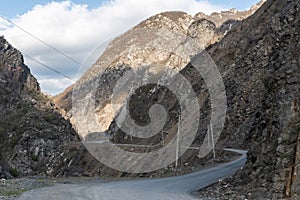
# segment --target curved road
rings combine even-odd
[[[61,184],[51,187],[36,189],[24,193],[17,199],[22,200],[98,200],[176,200],[195,200],[196,198],[191,195],[191,193],[218,181],[219,179],[226,178],[232,175],[245,164],[247,151],[228,149],[225,150],[236,152],[242,154],[242,157],[234,161],[230,162],[211,168],[199,171],[194,173],[181,176],[164,178],[149,179],[126,181],[98,184]]]

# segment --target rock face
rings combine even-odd
[[[212,14],[208,16],[203,13],[199,13],[194,16],[195,20],[201,19],[204,18],[212,22],[217,26],[215,27],[221,28],[219,27],[230,25],[231,22],[234,21],[239,21],[243,20],[252,15],[266,2],[266,0],[262,0],[257,3],[258,4],[253,5],[250,9],[245,11],[241,11],[234,9],[232,9],[228,11],[223,11],[220,13],[212,13]]]
[[[5,40],[3,36],[1,36],[0,39],[0,69],[1,73],[0,80],[3,83],[9,82],[11,88],[15,90],[15,92],[21,93],[23,90],[36,92],[40,92],[40,88],[38,83],[36,79],[31,74],[29,68],[25,65],[24,64],[23,57],[19,51],[14,48]]]
[[[250,193],[252,198],[257,199],[268,198],[277,199],[299,195],[299,115],[300,68],[299,51],[300,1],[281,1],[269,0],[253,15],[231,30],[219,43],[207,49],[216,62],[222,72],[227,91],[228,107],[228,118],[223,135],[228,146],[249,149],[248,160],[245,167],[236,177],[231,189],[237,193],[242,188],[245,194]]]
[[[63,143],[78,139],[72,129],[70,124],[62,119],[59,114],[53,111],[54,107],[48,98],[41,93],[39,85],[36,79],[32,76],[28,67],[24,64],[23,57],[19,51],[14,48],[2,37],[0,39],[0,74],[1,80],[0,84],[1,102],[0,109],[1,115],[0,124],[0,146],[1,150],[0,159],[2,167],[1,177],[5,177],[31,175],[37,174],[52,175],[57,167],[62,167],[63,163],[64,155]]]
[[[33,175],[52,176],[75,175],[86,175],[98,173],[101,165],[92,158],[87,152],[81,143],[80,140],[69,121],[65,120],[58,111],[51,100],[40,92],[39,84],[31,74],[29,68],[23,63],[23,57],[19,51],[14,48],[2,37],[0,37],[0,111],[1,115],[0,122],[0,178],[6,178],[19,177]],[[88,161],[92,167],[83,163]]]

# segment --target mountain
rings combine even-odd
[[[137,69],[142,66],[153,65],[163,65],[176,71],[183,69],[190,62],[190,57],[212,44],[217,42],[225,36],[235,25],[239,24],[241,20],[246,18],[255,12],[265,1],[263,0],[258,3],[249,10],[241,12],[234,9],[225,12],[206,15],[202,13],[198,13],[193,17],[183,12],[166,12],[155,15],[145,20],[125,33],[110,42],[109,45],[101,56],[93,66],[85,72],[76,85],[92,82],[101,74],[105,80],[102,81],[101,86],[97,92],[99,99],[98,111],[103,117],[100,119],[103,125],[100,131],[106,131],[113,120],[114,115],[109,114],[111,105],[107,104],[110,99],[114,85],[119,77],[125,72],[127,67]],[[54,97],[55,104],[66,111],[71,118],[72,98],[73,85],[71,86],[62,93]]]
[[[63,161],[65,157],[62,153],[64,152],[63,144],[70,141],[77,141],[76,133],[72,129],[71,124],[64,120],[55,109],[54,105],[46,96],[41,93],[39,84],[35,78],[30,72],[29,68],[24,63],[23,56],[18,50],[14,48],[2,37],[0,37],[0,94],[1,103],[0,108],[1,114],[0,125],[0,147],[1,151],[0,156],[0,173],[1,177],[36,175],[34,174],[52,175],[59,168],[63,167],[66,163]]]
[[[75,86],[77,96],[82,90],[83,101],[88,101],[89,88],[95,88],[95,97],[96,107],[84,111],[91,111],[103,125],[99,130],[110,135],[112,141],[116,143],[124,143],[161,145],[163,138],[174,137],[178,124],[179,104],[173,94],[164,87],[158,87],[154,85],[136,90],[131,97],[129,104],[131,117],[140,125],[147,125],[150,120],[148,113],[149,108],[156,103],[163,105],[169,114],[163,131],[169,134],[153,137],[147,140],[131,137],[118,128],[115,118],[119,115],[126,98],[121,97],[122,104],[112,115],[108,115],[113,106],[110,102],[113,89],[124,73],[128,72],[132,68],[137,68],[143,66],[161,66],[177,70],[190,81],[201,105],[201,113],[200,124],[208,124],[210,117],[211,109],[209,105],[211,98],[203,78],[194,68],[198,58],[204,53],[197,54],[199,49],[206,47],[206,50],[217,65],[225,84],[227,100],[227,115],[224,129],[216,145],[217,156],[221,153],[221,148],[226,147],[248,149],[248,159],[245,167],[234,177],[229,182],[227,198],[236,198],[239,193],[248,194],[247,198],[262,199],[270,198],[275,199],[295,196],[299,195],[299,101],[300,81],[299,38],[299,0],[292,1],[288,0],[281,1],[267,0],[255,13],[243,20],[236,23],[235,18],[219,22],[214,20],[220,15],[203,16],[201,13],[192,18],[182,12],[167,12],[151,17],[111,42],[107,49],[92,68],[87,71]],[[78,114],[79,118],[75,119],[73,114],[73,122],[83,137],[88,139],[98,137],[90,133],[83,115]],[[194,145],[198,146],[202,144],[207,130],[207,125],[200,126]],[[190,164],[196,163],[197,156],[188,152],[182,158],[182,162]],[[218,196],[219,186],[214,186],[208,194]],[[220,19],[226,16],[233,15],[238,11],[222,12]],[[61,97],[72,96],[68,92],[55,99],[59,105]],[[71,105],[71,99],[64,98],[65,105]],[[167,39],[177,35],[176,40],[167,43]],[[180,52],[183,47],[189,51]],[[136,148],[135,150],[145,152],[143,149]],[[192,46],[197,42],[203,45]],[[100,79],[95,86],[94,81]],[[152,33],[153,28],[158,31]],[[155,33],[160,34],[160,39]],[[190,61],[189,56],[194,57]],[[157,49],[153,48],[158,45]]]
[[[216,12],[209,16],[200,17],[201,13],[193,17],[183,12],[165,12],[152,16],[110,42],[105,51],[93,66],[87,70],[76,84],[70,87],[64,92],[53,98],[55,104],[64,109],[71,121],[80,137],[87,140],[95,139],[99,139],[99,132],[108,134],[111,139],[114,143],[153,144],[162,145],[161,136],[169,141],[176,132],[176,128],[170,129],[170,127],[176,126],[178,107],[176,99],[167,98],[163,101],[159,96],[163,93],[163,96],[173,96],[169,91],[158,91],[151,96],[152,100],[158,100],[157,103],[161,103],[169,110],[175,108],[173,115],[168,118],[168,122],[165,128],[163,129],[165,133],[160,136],[153,137],[148,140],[143,140],[129,136],[121,131],[116,124],[114,120],[119,111],[111,102],[111,98],[114,88],[121,77],[131,69],[138,70],[146,70],[146,73],[152,73],[150,66],[155,66],[157,71],[168,69],[178,72],[184,68],[190,62],[190,58],[210,45],[217,42],[221,39],[234,27],[241,23],[241,20],[246,18],[262,5],[263,1],[261,1],[249,11],[241,12],[234,10],[226,12],[218,13],[219,18],[215,18]],[[135,120],[139,119],[138,124],[147,124],[150,116],[144,115],[153,102],[151,100],[147,106],[143,102],[147,101],[148,96],[147,92],[154,88],[149,87],[137,94],[132,102],[135,109],[132,109],[132,114]],[[205,164],[206,160],[211,160],[212,156],[201,160],[197,159],[198,153],[192,152],[188,152],[183,160],[189,160],[190,165],[186,167],[191,171],[194,164]],[[97,152],[101,152],[101,157],[110,156],[111,152],[98,150]],[[209,111],[202,116],[201,122],[206,123],[208,119]],[[203,135],[199,135],[195,145],[199,145],[203,139]],[[127,95],[123,95],[120,100],[123,107]],[[207,103],[205,100],[205,93],[200,100],[203,104]],[[137,100],[138,96],[144,97],[143,101]],[[201,127],[203,132],[207,131],[206,127]],[[148,150],[138,148],[138,151],[150,151]],[[101,123],[93,124],[97,119]],[[218,155],[225,154],[218,150]],[[123,159],[120,159],[115,162],[121,162]],[[201,93],[203,88],[197,94]],[[195,77],[193,81],[197,81]],[[118,155],[122,157],[125,155]],[[160,174],[163,172],[156,172]]]
[[[181,111],[180,104],[174,93],[162,85],[150,84],[140,87],[132,93],[123,93],[118,100],[118,108],[111,102],[115,87],[125,74],[133,69],[143,72],[141,79],[147,81],[149,76],[169,68],[178,72],[190,82],[200,106],[199,128],[193,146],[197,147],[204,144],[213,107],[210,106],[212,99],[208,86],[197,69],[197,65],[204,64],[202,58],[208,54],[216,64],[223,80],[226,92],[227,112],[224,129],[215,147],[217,158],[224,154],[222,148],[227,147],[249,150],[246,165],[235,176],[198,193],[202,198],[213,197],[221,199],[267,199],[298,198],[300,194],[299,164],[300,112],[300,43],[299,38],[300,28],[300,0],[262,1],[248,11],[242,12],[234,10],[213,14],[209,16],[200,13],[193,17],[183,12],[166,12],[151,17],[112,41],[97,62],[83,75],[79,81],[54,99],[55,103],[64,109],[81,139],[94,140],[104,133],[115,144],[152,145],[151,149],[136,147],[124,147],[127,151],[150,152],[159,148],[173,139],[178,131]],[[99,164],[84,148],[69,121],[64,118],[49,98],[41,94],[37,81],[30,73],[28,67],[24,65],[22,55],[1,37],[0,43],[0,72],[1,112],[4,116],[0,119],[1,177],[38,174],[54,176],[71,175],[109,175],[121,176],[125,174]],[[120,116],[127,102],[130,114],[136,124],[143,126],[150,124],[151,118],[147,113],[153,104],[163,105],[167,113],[166,122],[161,133],[149,138],[132,137],[118,127],[116,119]],[[180,170],[184,166],[191,168],[215,159],[212,152],[205,158],[199,159],[198,150],[186,151],[179,162]],[[112,161],[122,166],[126,157],[120,155]],[[164,174],[174,167],[174,163],[158,172]],[[111,157],[113,152],[101,150],[100,154]],[[152,165],[156,158],[154,157],[147,165]],[[165,76],[161,83],[168,80]],[[153,72],[150,67],[157,67]]]
[[[2,37],[0,37],[0,111],[1,115],[0,122],[0,178],[7,178],[20,177],[37,175],[42,176],[72,176],[98,174],[102,165],[97,162],[85,149],[69,121],[62,117],[58,109],[49,97],[43,94],[40,90],[39,84],[34,76],[30,73],[30,69],[25,65],[21,52],[13,47]],[[86,162],[91,165],[85,164]]]

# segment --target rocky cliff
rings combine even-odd
[[[64,157],[60,157],[63,152],[63,143],[77,139],[74,131],[72,131],[71,125],[62,119],[59,114],[53,111],[55,108],[48,98],[41,93],[39,85],[37,81],[31,74],[29,69],[24,63],[23,56],[18,50],[14,48],[2,37],[0,39],[0,84],[1,102],[0,109],[1,113],[0,126],[0,144],[1,152],[0,156],[1,168],[1,177],[6,177],[30,175],[38,174],[51,175],[57,168],[62,166]]]
[[[249,149],[248,160],[245,167],[231,182],[231,187],[227,187],[228,195],[221,198],[238,198],[231,193],[231,188],[236,194],[243,193],[245,198],[263,199],[268,198],[277,199],[287,197],[299,198],[299,98],[300,84],[299,36],[300,18],[299,13],[300,5],[299,1],[281,1],[269,0],[253,15],[234,28],[219,43],[208,48],[209,52],[216,62],[223,74],[223,78],[227,89],[228,107],[228,118],[223,135],[226,140],[225,144],[238,148],[244,148]],[[221,186],[213,189],[219,191]]]
[[[38,93],[40,92],[40,88],[38,83],[36,79],[31,74],[29,68],[25,65],[24,64],[23,57],[19,51],[14,48],[5,40],[3,36],[1,36],[0,39],[0,69],[1,73],[0,80],[3,84],[6,84],[17,93],[22,93],[24,90]]]
[[[21,52],[14,48],[2,37],[0,37],[0,111],[1,115],[0,122],[0,178],[7,178],[37,175],[44,176],[90,175],[99,173],[101,165],[86,151],[69,121],[65,120],[58,111],[58,109],[49,97],[41,93],[38,82],[30,72],[29,68],[25,65]],[[90,165],[85,164],[87,161]]]

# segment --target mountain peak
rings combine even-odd
[[[189,24],[192,19],[192,17],[188,14],[184,12],[180,11],[171,11],[167,12],[163,12],[153,16],[145,20],[133,28],[154,28],[158,29],[165,28],[171,30],[175,30],[184,33],[186,33]]]
[[[39,84],[36,79],[31,73],[29,68],[24,64],[24,59],[20,51],[14,48],[4,37],[5,36],[0,36],[0,73],[1,81],[6,83],[15,90],[19,92],[20,94],[24,90],[28,90],[38,92],[40,92],[40,88]]]

